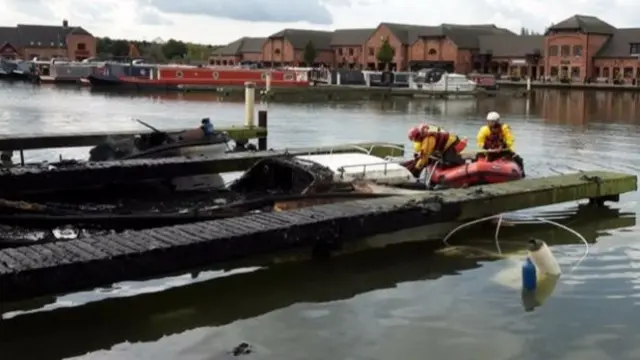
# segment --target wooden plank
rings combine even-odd
[[[606,172],[587,172],[464,189],[428,192],[423,195],[394,197],[324,205],[278,213],[259,213],[236,218],[130,232],[120,234],[4,250],[0,250],[0,286],[4,294],[0,301],[7,301],[104,285],[113,282],[160,275],[202,266],[210,266],[216,262],[303,246],[334,248],[354,239],[442,222],[492,215],[510,211],[589,198],[613,196],[637,190],[637,179],[634,175]]]
[[[149,129],[142,129],[141,130],[113,131],[83,132],[38,135],[34,134],[22,134],[0,135],[0,151],[7,150],[24,150],[94,146],[106,141],[108,137],[127,136],[134,136],[140,134],[148,134],[153,131]],[[216,129],[228,132],[231,138],[235,140],[247,140],[255,138],[267,136],[267,129],[258,127],[223,127]],[[170,129],[168,130],[161,130],[170,133],[178,133],[186,129]]]

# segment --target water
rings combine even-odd
[[[0,321],[0,348],[7,359],[232,359],[231,350],[244,341],[253,348],[247,359],[440,359],[640,359],[640,336],[636,330],[640,292],[640,249],[636,219],[638,193],[623,196],[611,209],[595,210],[568,204],[526,211],[522,213],[562,220],[592,243],[589,255],[574,272],[563,275],[549,298],[532,312],[524,312],[518,280],[518,261],[461,251],[434,252],[435,243],[406,244],[339,257],[331,262],[298,262],[273,265],[274,259],[152,280],[122,283],[106,288],[0,306],[5,320]],[[516,135],[517,150],[523,155],[530,177],[575,171],[599,169],[636,173],[640,170],[640,97],[636,94],[541,91],[530,101],[508,97],[484,100],[367,102],[344,104],[269,104],[269,140],[272,147],[323,145],[367,141],[405,142],[407,128],[425,119],[473,139],[486,111],[498,110],[511,125]],[[243,104],[220,102],[208,94],[129,96],[93,94],[85,90],[0,84],[0,123],[7,133],[52,132],[140,128],[131,118],[139,118],[161,127],[196,126],[200,118],[210,116],[215,125],[241,124]],[[502,251],[522,250],[524,238],[532,234],[549,242],[566,272],[583,256],[584,248],[571,234],[539,224],[505,228],[500,236]],[[452,239],[492,250],[492,230],[475,230]],[[33,151],[26,154],[32,160],[57,158],[59,151]],[[62,150],[63,157],[86,157],[86,148]]]

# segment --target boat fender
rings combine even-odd
[[[522,265],[522,286],[523,290],[532,291],[536,289],[537,283],[537,278],[536,267],[532,261],[530,257],[527,257],[525,261]]]
[[[562,272],[560,267],[556,259],[550,249],[544,241],[537,239],[530,239],[528,247],[528,251],[529,257],[535,266],[543,273],[550,275],[559,276]]]
[[[523,288],[521,294],[522,304],[526,312],[527,311],[533,311],[537,307],[541,306],[553,293],[556,287],[559,277],[550,275],[543,275],[537,279],[536,289],[534,291],[528,290]]]

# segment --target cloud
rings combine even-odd
[[[318,0],[245,0],[235,1],[213,0],[191,0],[182,2],[174,0],[147,0],[148,4],[163,12],[169,13],[191,15],[207,15],[220,18],[226,18],[234,20],[260,22],[276,22],[283,23],[306,22],[311,24],[326,25],[333,25],[333,17],[326,4]],[[344,3],[339,0],[330,0],[329,4]]]
[[[137,19],[142,25],[161,26],[173,25],[173,21],[168,18],[160,13],[156,9],[145,6],[138,10],[136,15]]]

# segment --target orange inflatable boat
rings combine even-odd
[[[466,164],[448,168],[437,168],[431,177],[430,185],[436,186],[437,185],[447,188],[459,188],[469,186],[507,182],[522,179],[523,175],[522,169],[512,160],[502,158],[490,161],[483,157],[479,157],[477,160]],[[426,168],[429,175],[433,169],[432,165]]]

